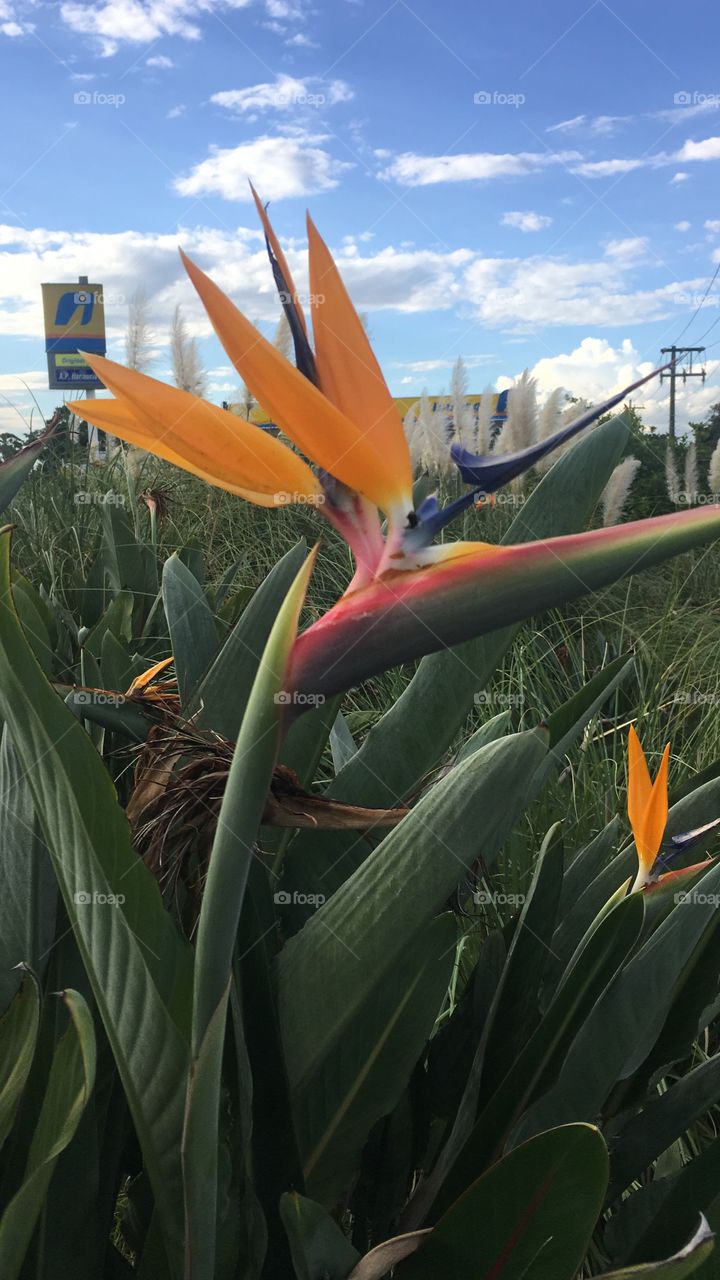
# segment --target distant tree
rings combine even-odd
[[[189,335],[180,305],[177,304],[174,314],[171,329],[170,342],[174,381],[177,387],[195,396],[202,397],[206,389],[206,374],[203,367],[197,340]]]

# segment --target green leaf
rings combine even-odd
[[[192,1057],[183,1145],[183,1175],[187,1216],[186,1264],[195,1280],[213,1280],[215,1273],[219,1108],[224,1031],[235,941],[251,862],[279,745],[284,703],[277,696],[283,689],[287,664],[314,560],[313,555],[301,566],[276,618],[260,662],[240,730],[222,802],[206,880],[197,931],[193,1011]]]
[[[204,592],[196,577],[182,562],[176,554],[165,562],[162,579],[163,604],[169,627],[181,705],[186,708],[198,686],[215,659],[219,645],[216,623]]]
[[[33,1233],[59,1155],[68,1145],[76,1130],[94,1084],[96,1047],[91,1015],[85,1002],[78,992],[69,989],[62,994],[72,1021],[55,1050],[42,1106],[30,1149],[22,1185],[6,1208],[0,1221],[0,1272],[5,1280],[16,1280]]]
[[[627,1267],[603,1273],[597,1280],[657,1280],[685,1280],[707,1261],[714,1249],[714,1236],[702,1214],[700,1226],[690,1241],[677,1253],[663,1261],[651,1262]]]
[[[57,886],[46,848],[38,830],[28,781],[13,748],[8,728],[4,725],[0,739],[0,878],[2,885],[0,896],[0,1010],[5,1009],[20,984],[21,975],[18,965],[28,961],[41,978],[54,937],[57,900]]]
[[[294,1193],[286,1193],[280,1199],[280,1214],[288,1236],[291,1254],[297,1280],[345,1280],[360,1257],[337,1224],[323,1208],[311,1200]]]
[[[38,986],[34,977],[28,975],[0,1021],[0,1147],[3,1144],[12,1126],[16,1110],[32,1065],[39,1023],[40,999]]]
[[[514,1146],[526,1136],[524,1130],[526,1109],[538,1095],[542,1095],[559,1073],[569,1045],[592,1011],[602,992],[612,987],[613,980],[635,945],[642,929],[643,904],[641,895],[630,895],[605,918],[589,940],[582,963],[574,968],[562,988],[557,992],[534,1033],[495,1094],[489,1099],[483,1099],[478,1119],[441,1188],[434,1214],[446,1207],[453,1198],[461,1193],[478,1174],[498,1157],[506,1146]]]
[[[613,1200],[699,1119],[715,1105],[720,1097],[720,1055],[716,1055],[684,1075],[665,1092],[650,1098],[640,1113],[613,1126],[609,1132],[612,1136],[611,1183],[608,1193],[609,1202]]]
[[[236,740],[261,659],[279,610],[307,555],[305,544],[300,542],[276,564],[256,592],[227,638],[198,689],[189,711],[197,711],[197,723],[232,741]]]
[[[109,631],[119,640],[128,643],[132,636],[132,618],[134,599],[132,593],[128,591],[121,591],[111,602],[103,614],[84,640],[84,646],[96,659],[100,661],[102,650],[102,644],[105,633]]]
[[[367,980],[356,975],[357,994],[353,993],[354,1016],[294,1097],[294,1114],[304,1162],[304,1177],[309,1193],[331,1208],[352,1185],[358,1171],[363,1146],[374,1123],[393,1111],[430,1036],[449,985],[455,957],[457,929],[454,917],[446,914],[431,922],[409,941],[391,969]]]
[[[454,1203],[422,1245],[402,1267],[403,1280],[436,1280],[440,1277],[491,1277],[495,1280],[524,1280],[535,1275],[560,1280],[575,1280],[601,1208],[607,1180],[607,1152],[599,1131],[588,1125],[572,1125],[545,1132],[514,1150],[479,1179]]]
[[[24,769],[64,901],[125,1090],[153,1188],[169,1249],[176,1248],[183,1231],[179,1149],[186,1077],[190,951],[163,907],[157,882],[132,849],[128,824],[103,763],[80,724],[48,685],[29,650],[12,607],[9,577],[9,530],[0,537],[0,714],[7,722],[20,765]]]
[[[381,843],[375,852],[311,918],[302,931],[287,943],[278,960],[278,1003],[291,1089],[295,1098],[302,1098],[326,1058],[350,1032],[371,989],[379,990],[406,948],[442,908],[480,852],[491,862],[523,808],[522,780],[538,765],[545,751],[544,734],[533,732],[505,738],[478,751],[439,783]]]
[[[27,478],[44,447],[54,432],[55,426],[54,422],[39,438],[23,448],[11,457],[0,464],[0,514],[9,506],[18,491]]]

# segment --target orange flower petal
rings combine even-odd
[[[661,762],[643,818],[641,836],[644,849],[642,857],[654,860],[660,848],[668,817],[668,777],[670,744],[666,744]]]
[[[351,300],[328,248],[308,215],[309,267],[311,305],[316,361],[322,390],[339,409],[354,422],[385,460],[386,467],[394,479],[396,501],[401,502],[412,492],[412,471],[409,452],[402,423],[360,318]]]
[[[628,815],[638,850],[642,839],[643,823],[644,817],[652,792],[652,785],[644,752],[634,726],[631,725],[628,734]]]
[[[98,356],[87,355],[88,361],[101,379],[119,397],[114,400],[79,401],[72,405],[73,411],[90,422],[191,472],[210,482],[262,505],[273,506],[297,500],[311,501],[324,493],[319,481],[304,460],[273,437],[230,413],[195,396]]]
[[[135,678],[128,689],[125,696],[129,696],[136,692],[145,688],[152,680],[158,674],[174,661],[172,655],[155,664]]]
[[[228,356],[253,394],[280,428],[313,460],[349,487],[362,493],[387,512],[396,504],[395,485],[385,456],[381,457],[349,418],[341,412],[267,341],[208,276],[180,251],[185,267],[202,300],[212,324]]]

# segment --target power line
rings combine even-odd
[[[678,336],[675,345],[679,344],[679,339],[683,336],[694,321],[710,293],[714,284],[720,273],[720,260],[713,275],[701,300],[692,316]]]

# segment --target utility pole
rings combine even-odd
[[[670,355],[670,369],[661,373],[661,382],[668,378],[670,382],[669,413],[669,436],[673,441],[676,435],[675,428],[676,383],[677,377],[681,377],[684,384],[689,377],[700,377],[704,383],[706,376],[706,370],[704,366],[700,369],[693,369],[693,355],[702,356],[705,351],[705,347],[680,347],[675,345],[661,349],[661,355]],[[687,361],[679,368],[678,361]]]

